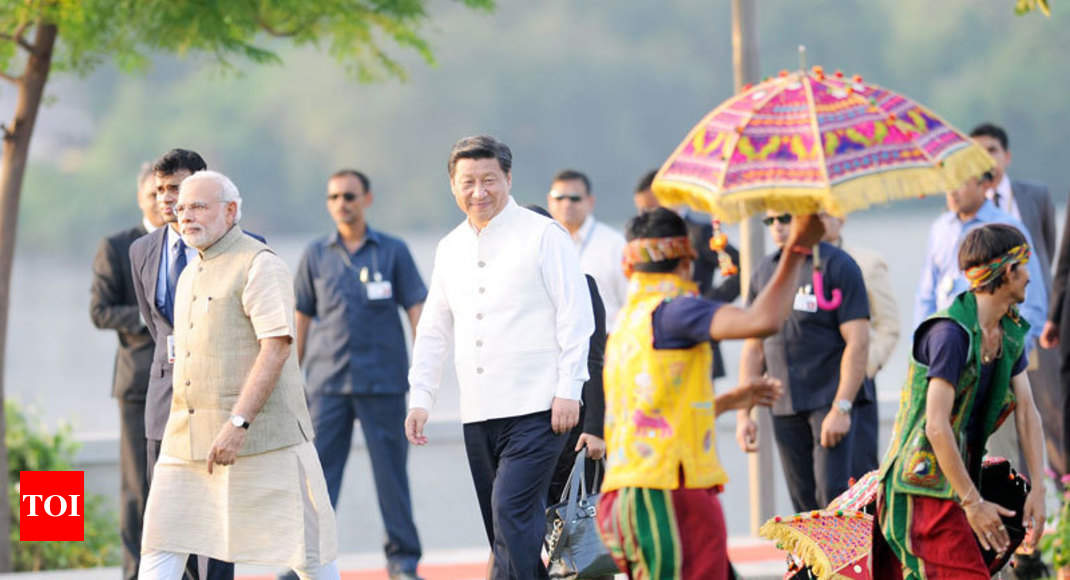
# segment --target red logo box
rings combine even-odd
[[[21,471],[20,476],[20,541],[84,541],[84,514],[85,506],[84,483],[84,471]]]

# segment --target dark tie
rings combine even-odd
[[[187,262],[186,255],[186,246],[180,237],[178,242],[175,246],[175,254],[173,258],[171,266],[168,272],[167,287],[167,315],[169,320],[173,326],[175,292],[178,279]]]
[[[996,207],[1000,207],[1000,199],[1001,195],[997,192],[994,192],[993,195],[992,200]]]

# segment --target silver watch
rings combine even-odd
[[[835,401],[834,405],[837,410],[845,414],[850,414],[853,406],[852,402],[846,399],[840,399]]]
[[[232,415],[230,418],[230,422],[236,427],[248,430],[250,424],[245,418],[239,415]]]

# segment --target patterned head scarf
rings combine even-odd
[[[630,276],[635,265],[684,258],[694,259],[697,255],[691,245],[688,236],[678,236],[676,237],[638,238],[628,242],[624,249],[623,260],[626,275]]]
[[[1031,254],[1029,244],[1021,244],[1010,249],[1003,255],[983,264],[966,269],[964,273],[970,284],[970,289],[976,289],[994,280],[1002,271],[1004,265],[1011,264],[1027,264]]]

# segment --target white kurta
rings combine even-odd
[[[153,550],[204,555],[224,561],[293,568],[313,569],[335,560],[337,549],[335,520],[316,451],[311,441],[261,454],[240,457],[232,466],[215,466],[209,475],[205,461],[188,461],[161,455],[155,467],[144,519],[142,552]]]

